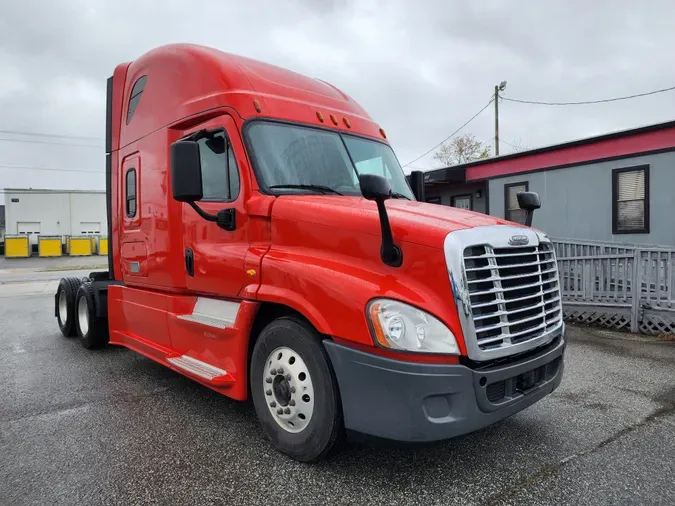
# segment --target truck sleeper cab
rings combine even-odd
[[[108,82],[106,127],[107,205],[110,243],[107,272],[92,273],[87,279],[63,278],[55,295],[55,314],[63,336],[78,337],[86,348],[123,345],[235,400],[252,399],[262,429],[275,448],[300,461],[314,461],[327,455],[348,430],[401,441],[435,441],[477,430],[524,409],[551,393],[562,380],[565,342],[557,264],[550,240],[541,231],[486,215],[425,203],[420,173],[413,174],[410,186],[382,130],[355,101],[330,84],[266,64],[201,46],[178,44],[158,47],[134,61],[118,65]],[[529,216],[539,205],[537,195],[522,193],[518,199]]]

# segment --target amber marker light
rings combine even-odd
[[[384,332],[379,318],[380,304],[378,303],[374,303],[369,306],[370,318],[375,336],[377,340],[380,345],[387,348],[391,348],[391,346],[384,336]]]

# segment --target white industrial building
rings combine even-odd
[[[107,235],[107,223],[105,191],[97,191],[32,189],[5,189],[5,230],[7,235],[25,234],[31,236],[31,244],[37,244],[37,235],[50,236]]]

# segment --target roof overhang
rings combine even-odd
[[[424,182],[426,186],[432,186],[450,184],[466,183],[466,167],[447,167],[449,168],[440,169],[425,173],[424,178]]]

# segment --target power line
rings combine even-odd
[[[605,103],[631,99],[641,97],[647,96],[670,91],[675,90],[675,86],[671,87],[665,88],[643,93],[631,95],[606,99],[572,102],[552,102],[536,101],[516,99],[506,97],[499,95],[502,100],[519,103],[539,105],[558,106],[579,105],[583,105]]]
[[[528,151],[532,149],[534,149],[528,146],[519,146],[515,144],[511,143],[500,138],[500,143],[504,143],[513,148],[520,151]],[[495,141],[495,138],[493,138],[489,141],[491,142]]]
[[[91,140],[102,141],[103,139],[98,137],[82,136],[55,134],[32,132],[21,131],[15,130],[0,130],[0,134],[24,135],[27,136],[50,137],[54,138],[71,139]]]
[[[58,145],[80,147],[87,147],[101,149],[104,145],[81,144],[73,143],[57,142],[43,141],[39,140],[19,139],[13,139],[2,137],[0,137],[0,142],[8,142],[31,143],[39,144]]]
[[[518,146],[511,143],[502,139],[500,139],[500,142],[504,143],[514,148],[519,149],[524,149],[520,146]],[[494,138],[493,139],[494,141]]]
[[[402,166],[406,167],[419,160],[430,153],[441,145],[459,132],[470,123],[486,109],[487,109],[494,100],[492,97],[488,103],[460,127],[442,141],[427,151],[423,154],[411,161]]]
[[[104,171],[100,171],[80,169],[67,169],[44,167],[13,165],[0,164],[0,169],[11,169],[32,170],[45,171],[66,172],[87,173],[105,175]]]
[[[82,190],[62,189],[58,188],[54,189],[43,189],[21,188],[10,188],[6,189],[0,189],[0,195],[14,195],[18,196],[27,195],[50,195],[62,193],[105,193],[105,190]]]

